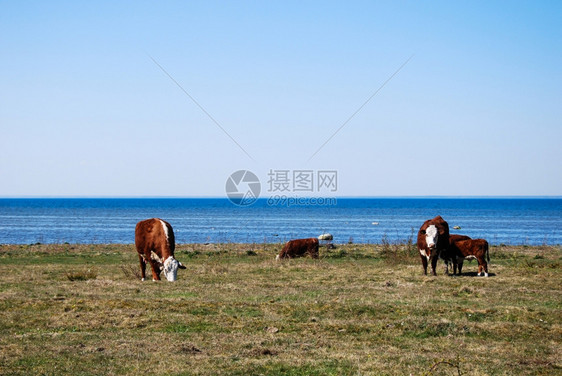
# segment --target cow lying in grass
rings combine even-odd
[[[299,257],[303,256],[307,254],[313,258],[317,259],[319,255],[319,242],[317,238],[309,238],[307,239],[300,239],[292,240],[288,241],[280,252],[276,257],[276,260],[287,258],[292,258]]]
[[[174,258],[175,242],[174,233],[172,227],[169,223],[158,218],[153,218],[138,222],[135,231],[135,243],[139,258],[142,280],[145,281],[145,277],[146,262],[150,263],[152,270],[153,281],[160,280],[160,274],[163,270],[165,276],[168,281],[176,281],[177,277],[177,270],[187,268]]]

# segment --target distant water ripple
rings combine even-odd
[[[562,244],[562,199],[554,198],[507,199],[485,198],[394,198],[337,199],[335,206],[269,206],[264,198],[249,207],[236,207],[226,199],[101,199],[0,199],[0,244],[61,243],[134,243],[134,225],[141,219],[159,217],[170,222],[174,228],[178,243],[231,242],[278,243],[293,238],[317,236],[324,232],[332,233],[336,243],[380,243],[383,237],[391,241],[403,241],[414,236],[424,220],[441,214],[448,222],[452,232],[486,239],[493,244]],[[460,226],[461,230],[453,230],[453,226]]]

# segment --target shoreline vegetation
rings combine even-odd
[[[133,244],[58,244],[0,245],[0,375],[54,374],[58,375],[135,374],[158,375],[470,375],[550,375],[562,372],[562,246],[490,246],[490,278],[476,277],[477,262],[466,262],[461,276],[445,276],[442,260],[438,264],[438,276],[424,276],[419,256],[414,242],[394,243],[384,240],[379,244],[336,244],[334,249],[320,248],[320,259],[301,258],[276,262],[275,257],[283,244],[177,244],[175,255],[188,269],[178,271],[178,282],[141,282],[137,255]]]

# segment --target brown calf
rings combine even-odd
[[[313,258],[317,259],[319,255],[319,242],[317,238],[308,238],[306,239],[300,239],[292,240],[288,241],[280,252],[276,257],[277,260],[285,258],[292,258],[304,256],[305,254],[309,254]]]
[[[472,259],[476,258],[478,262],[478,276],[482,276],[482,271],[484,271],[484,276],[488,278],[488,262],[490,261],[489,254],[489,246],[487,241],[483,239],[470,239],[466,240],[459,240],[451,243],[450,250],[455,256],[452,258],[454,271],[455,274],[458,265],[458,273],[460,276],[462,269],[464,259]]]
[[[426,220],[421,227],[418,233],[417,240],[417,244],[425,274],[427,275],[427,270],[428,262],[431,262],[433,276],[436,275],[436,265],[440,252],[447,250],[449,243],[449,227],[447,222],[440,216],[437,216],[430,220]]]
[[[472,239],[468,236],[456,234],[449,234],[449,247],[445,250],[440,252],[440,259],[444,260],[445,266],[445,272],[448,276],[449,272],[449,264],[452,264],[453,268],[453,275],[456,274],[457,264],[455,259],[456,257],[456,253],[454,249],[451,245],[455,242],[462,240],[467,240]]]
[[[174,258],[175,242],[174,233],[172,227],[169,223],[158,218],[153,218],[138,222],[135,231],[135,243],[139,258],[142,280],[145,281],[145,271],[147,261],[151,265],[153,280],[160,280],[160,274],[163,270],[168,281],[176,281],[178,268],[186,269],[181,263]]]

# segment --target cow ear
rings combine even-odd
[[[183,264],[179,263],[178,268],[181,269],[186,269],[186,268]]]
[[[426,231],[424,230],[420,230],[420,234],[425,235],[426,233]]]

